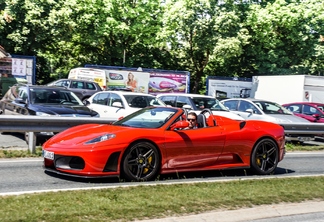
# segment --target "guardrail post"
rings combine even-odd
[[[36,137],[34,132],[28,132],[28,147],[30,152],[34,154],[36,153]]]

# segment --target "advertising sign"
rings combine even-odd
[[[188,77],[187,75],[172,73],[166,73],[152,72],[150,73],[149,86],[149,93],[155,95],[161,93],[169,93],[173,92],[182,93],[186,93],[186,91],[188,84]]]
[[[219,99],[232,98],[246,98],[250,97],[250,93],[252,86],[252,79],[248,78],[236,78],[216,77],[212,76],[214,77],[208,77],[207,80],[207,95],[209,95],[215,97]]]
[[[12,55],[12,57],[8,57],[2,58],[0,60],[0,73],[2,77],[20,78],[25,79],[26,79],[29,84],[34,84],[35,80],[35,69],[36,57],[32,56],[26,56]]]
[[[148,84],[150,77],[150,73],[146,72],[141,72],[125,70],[108,70],[107,83],[107,87],[110,89],[123,89],[125,88],[130,90],[134,92],[137,92],[148,93]]]
[[[190,73],[185,71],[156,70],[141,68],[133,68],[119,67],[88,64],[84,66],[87,68],[100,69],[105,70],[106,73],[107,89],[126,89],[130,90],[134,92],[139,92],[148,93],[154,95],[161,93],[175,92],[178,93],[189,93]]]

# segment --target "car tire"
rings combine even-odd
[[[251,168],[254,173],[261,175],[265,175],[272,174],[275,170],[278,164],[278,154],[279,156],[278,146],[273,140],[266,138],[268,139],[263,139],[261,140],[255,145],[251,155]]]
[[[160,169],[160,158],[161,160],[160,154],[156,146],[149,142],[137,142],[128,148],[125,152],[121,165],[121,172],[123,177],[128,181],[149,181],[155,179]]]

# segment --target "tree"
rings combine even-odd
[[[323,4],[317,1],[310,0],[306,1],[290,1],[278,0],[273,3],[270,3],[263,7],[259,5],[251,5],[252,9],[248,16],[246,24],[252,37],[251,42],[245,49],[246,53],[245,55],[251,63],[255,63],[253,73],[264,74],[307,74],[310,72],[314,57],[315,51],[318,44],[319,34],[322,30],[320,24],[323,24],[322,14],[323,8]]]
[[[111,65],[147,66],[158,64],[151,54],[156,51],[154,46],[156,42],[155,36],[159,29],[162,16],[160,2],[156,0],[148,1],[134,1],[118,0],[114,1],[96,0],[82,0],[64,1],[60,0],[54,1],[49,0],[17,1],[7,0],[6,13],[11,17],[10,21],[6,20],[5,31],[1,34],[5,34],[9,40],[1,40],[6,46],[10,48],[16,53],[27,55],[37,55],[38,73],[37,79],[45,81],[49,79],[49,73],[53,78],[62,77],[67,74],[69,69],[78,66],[82,66],[88,63]]]
[[[232,7],[235,3],[231,2],[222,4],[218,1],[200,0],[171,0],[166,2],[166,11],[163,31],[160,36],[164,38],[168,43],[173,54],[177,54],[182,59],[182,63],[192,71],[192,77],[193,81],[192,92],[196,93],[203,88],[204,82],[202,80],[205,76],[204,71],[210,62],[216,64],[223,63],[228,58],[236,57],[242,53],[241,45],[246,43],[247,38],[245,30],[240,27],[239,16],[233,12]]]

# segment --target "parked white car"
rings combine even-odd
[[[167,106],[163,102],[155,97],[155,96],[143,93],[139,93],[124,91],[104,91],[93,94],[87,101],[86,105],[91,109],[97,112],[100,117],[108,118],[113,120],[117,120],[122,117],[124,117],[142,108],[149,106]]]
[[[232,113],[219,101],[215,98],[211,96],[197,94],[181,93],[162,93],[164,94],[159,94],[158,93],[157,98],[161,99],[165,104],[173,107],[177,107],[182,108],[184,107],[189,109],[199,114],[203,109],[208,108],[213,112],[213,114],[226,117],[232,119],[239,120],[243,120],[245,119],[236,114]]]

